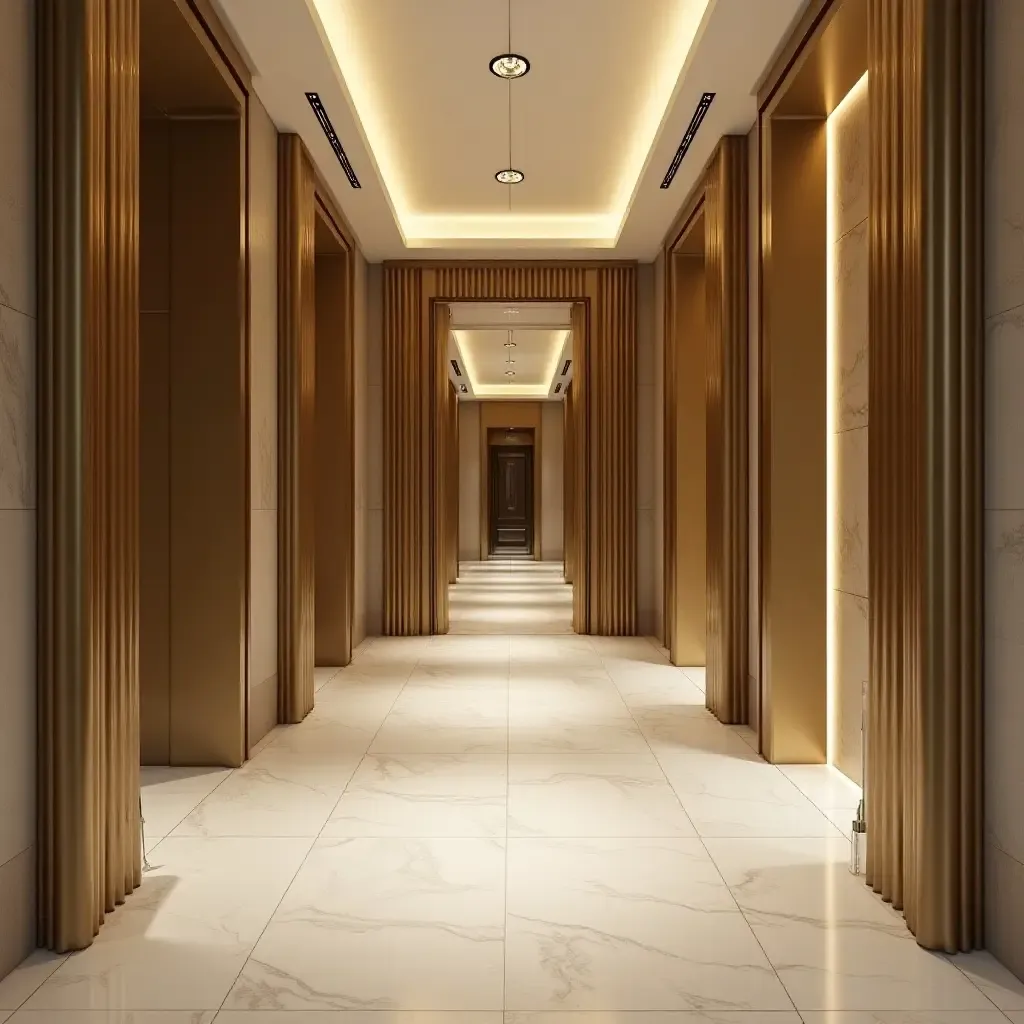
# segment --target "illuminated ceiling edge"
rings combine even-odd
[[[463,346],[460,335],[475,329],[471,327],[450,330],[458,355],[467,376],[473,397],[479,398],[498,397],[548,397],[555,378],[566,342],[572,330],[561,328],[561,339],[553,346],[554,354],[547,376],[547,384],[535,385],[493,385],[481,386],[477,384],[476,372],[467,355],[468,349]],[[529,326],[519,326],[514,329],[518,331],[541,330],[549,330],[549,328],[533,328]],[[482,328],[487,331],[494,328]]]
[[[413,214],[398,195],[396,166],[382,128],[358,56],[359,46],[343,44],[353,41],[340,22],[344,20],[335,0],[306,0],[334,65],[335,74],[350,103],[404,244],[409,248],[424,248],[435,244],[465,241],[504,240],[541,241],[566,244],[588,241],[597,248],[617,246],[638,187],[676,93],[704,19],[715,0],[694,0],[693,12],[664,53],[657,76],[659,86],[650,91],[646,113],[641,117],[626,168],[616,193],[616,212],[579,215],[573,219],[578,229],[570,234],[527,232],[524,225],[537,222],[537,215],[479,215],[476,232],[468,234],[447,230],[424,232],[412,230],[414,224],[435,221],[437,226],[459,224],[469,215]],[[348,76],[341,71],[342,63],[350,70]],[[579,227],[590,226],[581,233]]]

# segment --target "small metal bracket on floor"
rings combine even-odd
[[[140,826],[141,838],[142,860],[143,871],[147,871],[151,870],[151,866],[148,861],[146,850],[145,823],[143,815],[141,794],[140,793],[139,802]]]

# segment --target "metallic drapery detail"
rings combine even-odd
[[[871,647],[866,793],[869,885],[900,909],[921,945],[951,952],[980,947],[983,936],[982,865],[982,596],[981,513],[982,255],[983,7],[972,0],[869,0],[870,145],[870,291],[869,580]]]
[[[312,164],[299,135],[279,135],[278,194],[278,321],[279,381],[278,385],[279,495],[278,621],[279,625],[279,722],[299,723],[313,707],[315,642],[314,594],[315,588],[314,543],[315,513],[315,249],[315,184]]]
[[[563,546],[564,576],[567,583],[573,583],[575,559],[575,481],[574,462],[575,450],[573,386],[571,381],[566,389],[563,405]]]
[[[436,471],[444,457],[434,450],[444,420],[437,417],[440,373],[446,374],[444,351],[434,348],[441,329],[434,319],[437,308],[449,301],[514,300],[573,301],[576,446],[576,563],[574,571],[574,620],[578,632],[632,634],[636,624],[635,445],[636,274],[634,265],[500,264],[484,263],[443,265],[392,262],[384,267],[384,440],[386,454],[384,501],[384,632],[390,635],[425,635],[447,622],[447,590],[437,584],[447,576],[442,543],[436,540],[441,513],[435,493],[445,478]],[[581,452],[590,451],[588,430],[578,429],[583,422],[600,436],[602,462],[581,460]],[[592,346],[602,366],[591,379],[588,367]],[[588,417],[591,404],[601,411],[602,421]],[[588,580],[597,573],[593,589]]]
[[[707,706],[722,722],[733,725],[747,722],[748,686],[748,388],[748,165],[746,136],[723,136],[707,173],[705,189],[705,260],[707,363],[706,369],[707,623]]]
[[[104,919],[141,881],[139,798],[139,420],[138,416],[139,228],[139,0],[40,0],[38,7],[39,324],[38,749],[38,920],[40,944],[61,952],[89,946]]]

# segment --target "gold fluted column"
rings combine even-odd
[[[746,136],[724,136],[707,173],[704,204],[707,365],[706,384],[707,607],[707,705],[720,721],[731,725],[747,722],[748,684],[748,387],[748,165]]]
[[[599,276],[586,354],[589,411],[588,416],[590,462],[588,495],[592,508],[591,558],[589,563],[590,631],[599,635],[634,635],[636,626],[636,269],[622,267],[607,270]]]
[[[279,540],[278,589],[279,656],[279,722],[300,723],[314,705],[315,613],[314,531],[315,527],[315,184],[312,163],[298,134],[279,135],[278,189],[279,391],[278,427],[279,443]]]
[[[433,593],[431,603],[430,634],[447,634],[449,627],[449,520],[450,510],[449,449],[449,396],[451,389],[448,373],[448,337],[450,325],[450,308],[446,303],[436,302],[433,306],[433,330],[428,340],[431,367],[429,412],[431,447],[431,483],[432,508],[431,541],[431,576]]]
[[[869,581],[871,645],[866,791],[869,884],[903,913],[921,945],[950,952],[980,947],[983,939],[982,846],[982,471],[982,313],[983,7],[974,0],[869,0],[870,145],[870,290]]]
[[[39,0],[38,8],[39,396],[38,678],[38,920],[40,945],[62,952],[89,946],[104,919],[141,881],[139,810],[139,369],[138,346],[139,306],[139,0]]]
[[[448,582],[453,585],[458,579],[459,560],[459,402],[456,390],[449,382],[447,393],[447,527],[447,548]]]
[[[564,579],[568,583],[573,583],[575,559],[575,484],[574,461],[575,452],[573,387],[571,381],[565,392],[563,407],[563,538]]]
[[[574,491],[572,502],[574,512],[573,587],[573,630],[579,634],[589,634],[592,627],[590,589],[593,579],[591,571],[590,494],[591,471],[590,456],[590,373],[588,323],[588,312],[586,304],[579,302],[573,304],[571,311],[574,367],[572,404],[574,451],[573,455]]]

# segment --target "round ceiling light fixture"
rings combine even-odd
[[[509,340],[504,343],[504,348],[511,349],[517,347],[516,342]]]
[[[505,371],[505,375],[510,377],[516,375],[514,370],[509,369]]]
[[[527,74],[530,69],[530,61],[521,55],[509,52],[497,55],[490,61],[489,66],[491,73],[504,80],[512,80],[520,78]]]
[[[498,171],[495,175],[495,178],[499,183],[507,185],[512,185],[520,183],[524,180],[525,174],[517,169],[509,168]]]

